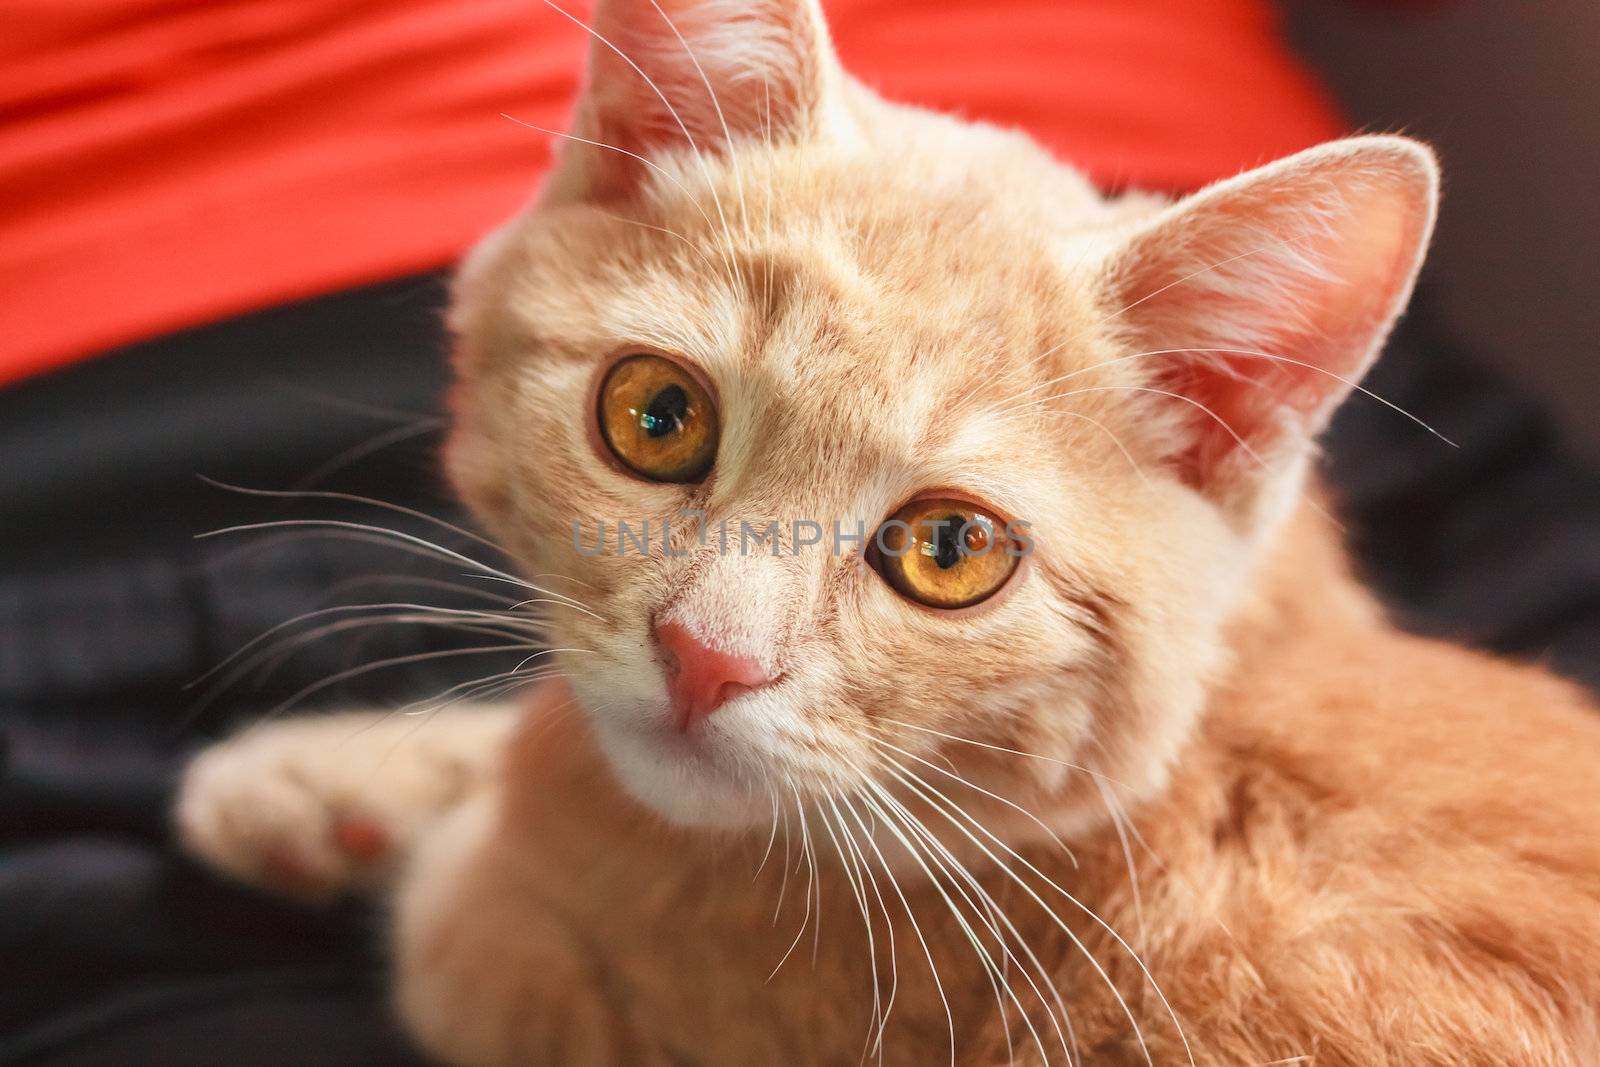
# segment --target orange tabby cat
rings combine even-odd
[[[1600,1064],[1600,718],[1577,691],[1543,673],[1397,632],[1349,573],[1330,521],[1304,489],[1315,435],[1368,366],[1408,295],[1433,223],[1437,177],[1429,151],[1399,137],[1363,137],[1314,149],[1168,205],[1144,196],[1107,201],[1021,136],[885,103],[841,72],[809,0],[610,0],[597,5],[591,79],[559,167],[536,204],[485,242],[461,271],[454,314],[460,371],[449,470],[484,524],[539,582],[557,674],[521,709],[452,710],[429,721],[362,713],[265,726],[202,755],[190,771],[178,817],[191,847],[235,875],[311,895],[393,885],[398,1009],[422,1046],[452,1065],[823,1064]]]

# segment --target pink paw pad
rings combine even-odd
[[[335,844],[348,858],[360,862],[367,863],[379,860],[388,852],[390,845],[389,835],[381,826],[372,820],[358,817],[340,818],[333,825],[332,834]]]

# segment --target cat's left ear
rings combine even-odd
[[[1186,430],[1172,457],[1185,479],[1250,526],[1297,481],[1315,436],[1368,368],[1411,293],[1435,219],[1439,173],[1430,149],[1402,137],[1372,136],[1327,144],[1215,185],[1163,211],[1136,231],[1112,258],[1115,319],[1129,328],[1152,390],[1161,390]]]
[[[720,154],[733,142],[746,139],[778,143],[821,133],[828,124],[843,121],[838,99],[843,75],[832,48],[817,0],[596,0],[591,26],[588,76],[573,119],[574,139],[563,146],[559,167],[546,191],[546,200],[572,199],[605,200],[626,198],[652,177],[652,164],[671,154]]]

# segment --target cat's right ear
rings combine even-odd
[[[591,45],[587,79],[573,119],[573,137],[561,149],[559,164],[545,191],[545,203],[567,200],[611,201],[629,198],[670,155],[719,154],[732,142],[748,140],[777,143],[818,135],[831,123],[841,122],[837,99],[843,78],[817,0],[597,0],[589,30]]]
[[[1257,527],[1293,495],[1317,434],[1366,371],[1411,292],[1433,226],[1438,188],[1438,168],[1428,148],[1398,136],[1368,136],[1328,144],[1212,186],[1154,216],[1116,252],[1108,272],[1118,309],[1113,315],[1137,350],[1149,400],[1169,408],[1188,428],[1173,444],[1172,460],[1183,478],[1232,514],[1242,527]]]

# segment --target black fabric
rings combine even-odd
[[[1406,627],[1523,659],[1543,661],[1559,672],[1600,690],[1600,468],[1566,450],[1552,420],[1531,394],[1480,364],[1439,326],[1423,293],[1364,384],[1371,392],[1416,415],[1453,442],[1447,444],[1373,398],[1357,394],[1343,408],[1327,438],[1324,470],[1339,499],[1339,512],[1362,570]]]
[[[247,640],[288,618],[332,604],[387,600],[473,604],[468,565],[427,559],[351,529],[297,527],[195,540],[195,534],[241,523],[310,518],[377,523],[498,564],[484,547],[411,517],[326,499],[287,501],[243,496],[196,481],[197,474],[249,486],[352,491],[455,520],[433,460],[443,384],[440,278],[430,275],[299,304],[150,343],[0,392],[0,781],[0,958],[10,981],[0,987],[0,1062],[79,1067],[103,1064],[376,1067],[414,1063],[383,1007],[379,924],[357,905],[331,912],[300,908],[216,881],[173,849],[166,819],[176,772],[193,747],[336,673],[421,653],[435,658],[358,674],[308,696],[307,705],[407,699],[497,669],[491,657],[437,655],[469,645],[423,627],[383,626],[313,641],[264,677],[254,672],[207,703],[185,685]],[[1380,403],[1357,396],[1329,434],[1327,466],[1362,565],[1408,626],[1551,664],[1600,686],[1600,474],[1565,454],[1539,408],[1444,337],[1422,307],[1405,322],[1367,385],[1457,442],[1453,448]]]
[[[369,661],[451,649],[439,636],[401,625],[307,646],[267,679],[246,679],[207,705],[188,684],[242,643],[286,619],[330,604],[405,598],[450,606],[451,597],[410,579],[464,581],[453,568],[341,531],[296,528],[195,540],[197,534],[238,524],[313,517],[370,522],[461,549],[469,543],[419,520],[329,501],[298,503],[241,496],[200,482],[197,474],[245,486],[351,491],[449,516],[435,459],[444,377],[441,276],[423,276],[289,306],[142,345],[0,392],[0,722],[0,955],[8,980],[0,986],[0,1062],[83,1067],[100,1064],[399,1067],[416,1062],[383,1007],[380,923],[357,905],[330,912],[301,908],[213,879],[174,849],[168,825],[172,788],[186,753],[245,718],[260,716],[312,681]],[[462,677],[443,659],[359,676],[313,696],[309,706],[431,693]]]

